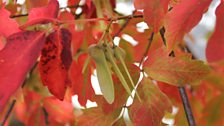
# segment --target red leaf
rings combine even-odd
[[[25,3],[28,10],[30,10],[30,9],[39,7],[46,6],[48,4],[48,0],[26,0]]]
[[[20,30],[18,24],[15,20],[11,19],[10,18],[10,12],[4,8],[4,4],[1,8],[0,6],[0,21],[2,25],[0,25],[0,35],[4,35],[2,36],[7,37],[14,33],[19,32]]]
[[[215,30],[213,34],[210,38],[208,42],[208,44],[206,50],[206,55],[208,62],[213,62],[217,61],[224,60],[224,33],[223,35],[224,21],[223,17],[224,15],[223,13],[224,9],[224,2],[220,2],[222,3],[217,7],[216,12],[216,25]]]
[[[157,86],[153,84],[151,80],[144,78],[137,88],[137,92],[139,93],[140,97],[142,100],[142,102],[138,102],[140,101],[136,98],[135,98],[133,103],[130,107],[130,118],[134,124],[134,126],[159,126],[161,123],[162,119],[165,114],[165,112],[171,112],[172,110],[172,106],[171,102],[166,95],[161,92]]]
[[[81,0],[69,0],[68,3],[69,7],[70,6],[78,5],[80,1]]]
[[[91,68],[88,66],[85,71],[86,72],[82,73],[82,70],[85,62],[87,58],[87,55],[85,54],[83,54],[79,56],[78,61],[73,61],[73,62],[70,69],[70,76],[72,84],[72,91],[76,94],[78,95],[78,99],[81,105],[84,106],[85,106],[88,99],[91,100],[93,96],[94,95],[95,95],[93,88],[91,84]]]
[[[9,98],[17,89],[23,82],[25,78],[27,73],[32,67],[35,63],[38,56],[42,48],[45,41],[45,39],[44,32],[34,31],[24,31],[12,35],[7,38],[7,43],[4,49],[0,51],[0,70],[1,68],[0,77],[0,112]]]
[[[65,68],[68,72],[70,66],[72,62],[71,46],[71,41],[72,37],[70,32],[66,29],[61,29],[61,37],[62,41],[61,42],[63,43],[61,43],[63,47],[61,48],[63,48],[61,53],[61,57],[62,63],[65,67]]]
[[[166,94],[170,99],[173,99],[177,102],[181,103],[182,102],[181,99],[180,95],[176,95],[179,94],[178,88],[177,87],[172,85],[168,85],[167,83],[157,81],[158,86],[162,92]]]
[[[158,32],[159,30],[163,25],[164,20],[165,16],[168,11],[168,5],[170,0],[135,0],[135,8],[138,9],[144,9],[144,16],[145,20],[149,27],[152,27],[154,32]]]
[[[41,105],[37,104],[35,108],[32,112],[30,116],[29,117],[27,125],[30,126],[46,126],[45,116],[44,113],[43,108],[39,107]]]
[[[60,123],[68,123],[72,121],[74,121],[75,117],[73,112],[74,110],[74,109],[71,103],[65,101],[61,101],[57,99],[54,97],[48,97],[44,99],[44,101],[43,105],[49,115],[47,116],[49,116],[49,120],[54,120]]]
[[[201,19],[204,12],[206,11],[212,0],[182,0],[180,3],[173,7],[173,9],[168,13],[166,25],[166,34],[165,34],[169,48],[173,48],[176,44],[181,42],[185,34],[189,32],[194,26],[198,24]]]
[[[33,8],[29,13],[28,20],[25,24],[20,27],[21,28],[25,28],[25,27],[37,24],[45,24],[51,22],[55,22],[56,19],[58,15],[59,9],[59,4],[57,0],[51,0],[47,6],[45,7]]]
[[[0,36],[0,50],[2,50],[3,49],[5,45],[3,44],[2,39],[4,37]]]
[[[70,32],[65,29],[60,29],[50,34],[47,38],[47,40],[43,50],[42,49],[41,57],[39,65],[40,74],[43,84],[47,86],[51,93],[57,97],[58,99],[63,100],[68,82],[67,70],[69,69],[72,59],[71,60],[70,44],[71,40],[71,36]]]
[[[82,42],[83,44],[84,34],[83,36],[84,32],[82,31],[77,31],[75,28],[75,24],[73,23],[68,23],[70,24],[65,25],[67,24],[62,25],[67,28],[68,28],[68,29],[72,34],[72,54],[74,54],[75,55],[78,50],[81,46]],[[73,16],[72,12],[66,11],[64,11],[60,13],[58,19],[62,21],[75,20],[74,15]]]

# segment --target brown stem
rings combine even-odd
[[[189,126],[196,126],[195,120],[193,115],[191,107],[187,96],[186,89],[183,87],[178,87],[180,95],[181,95],[182,102],[184,107],[185,112],[188,122]]]
[[[95,18],[85,19],[73,20],[61,21],[57,21],[61,24],[71,24],[77,22],[88,22],[103,21],[114,21],[126,19],[139,18],[143,18],[143,15],[130,15],[126,16],[121,16],[109,18]]]
[[[28,16],[28,14],[21,14],[17,15],[11,15],[10,18],[16,18]]]
[[[125,28],[128,24],[130,22],[131,18],[128,18],[126,21],[118,31],[114,34],[113,38],[115,38],[116,36],[120,36],[119,35]]]
[[[12,103],[11,103],[9,108],[5,116],[4,117],[4,118],[1,124],[0,125],[0,126],[4,126],[4,124],[5,124],[7,120],[15,105],[16,101],[17,100],[13,100]]]

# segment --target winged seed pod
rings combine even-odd
[[[96,65],[97,76],[102,93],[104,97],[109,104],[112,104],[114,100],[114,87],[111,72],[107,63],[103,49],[99,46],[95,44],[93,44],[88,48],[88,52],[89,54],[93,59]]]
[[[114,51],[115,58],[117,58],[121,63],[127,75],[129,80],[130,80],[132,87],[135,89],[135,86],[132,78],[128,70],[124,60],[126,53],[123,49],[117,46],[113,49]],[[139,96],[136,90],[135,90],[136,92],[136,94],[139,100],[141,101]]]
[[[116,74],[124,87],[129,95],[131,96],[131,91],[125,79],[116,63],[114,57],[114,53],[112,49],[111,49],[109,45],[107,45],[105,49],[105,54],[106,58],[111,64]]]

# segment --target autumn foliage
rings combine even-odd
[[[6,125],[17,125],[21,124],[29,126],[62,126],[66,125],[91,126],[160,126],[168,123],[165,119],[173,120],[175,125],[182,126],[188,125],[182,100],[183,94],[179,93],[178,89],[186,90],[196,124],[205,126],[224,126],[223,112],[224,108],[224,31],[224,1],[220,3],[216,9],[216,25],[213,33],[209,36],[206,51],[207,62],[196,60],[185,43],[184,36],[190,32],[199,22],[213,0],[134,0],[135,10],[132,15],[123,15],[115,10],[117,0],[87,0],[83,3],[78,0],[68,0],[68,7],[60,7],[57,0],[27,0],[22,6],[13,1],[9,0],[8,4],[0,2],[0,120]],[[96,93],[93,86],[92,77],[97,77],[101,93]],[[136,25],[141,22],[145,22],[149,27],[143,31],[139,31]],[[72,99],[74,95],[78,95],[78,101],[82,108],[74,106]],[[122,35],[128,35],[138,42],[136,46],[127,40]],[[89,108],[86,104],[88,100],[96,102],[97,106]],[[120,38],[119,43],[115,43],[115,38]],[[82,9],[80,13],[76,13],[78,9]],[[175,114],[174,108],[178,109]],[[8,119],[6,114],[10,114]],[[13,112],[9,111],[11,107]]]

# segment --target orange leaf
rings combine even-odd
[[[37,106],[32,112],[30,116],[29,117],[27,125],[30,126],[46,126],[46,124],[44,112],[42,107],[38,107],[41,105],[37,104],[36,106]]]
[[[139,85],[137,89],[138,94],[139,92],[140,97],[142,100],[142,102],[138,102],[140,101],[136,98],[135,98],[133,103],[130,107],[130,118],[134,125],[135,126],[159,126],[161,123],[162,119],[165,114],[165,112],[172,112],[172,106],[171,102],[166,95],[161,92],[157,86],[152,83],[152,81],[146,78],[144,78]]]
[[[145,64],[145,68],[144,69],[147,74],[152,78],[159,81],[171,84],[171,85],[180,86],[187,84],[189,84],[192,82],[197,81],[201,79],[206,76],[209,72],[209,67],[202,62],[202,61],[193,60],[192,61],[188,54],[183,54],[179,56],[174,57],[170,57],[169,54],[168,50],[164,48],[160,48],[151,54]]]
[[[57,99],[54,97],[48,97],[44,99],[44,101],[43,105],[49,115],[48,114],[49,120],[54,120],[60,123],[65,123],[63,124],[69,123],[73,121],[74,121],[75,117],[73,112],[74,110],[74,109],[71,103],[65,101],[61,101]]]
[[[217,96],[210,100],[206,106],[204,107],[203,111],[203,115],[201,122],[202,120],[201,124],[206,125],[215,126],[219,126],[224,125],[224,117],[221,115],[223,115],[224,105],[224,95],[222,94],[218,96]]]

